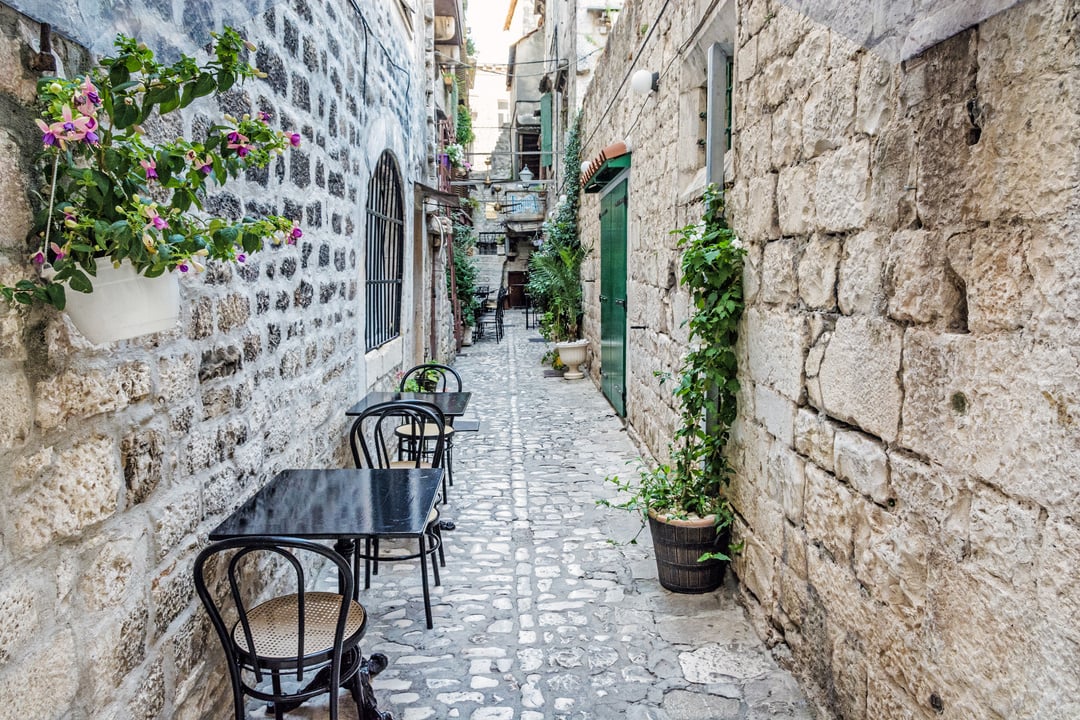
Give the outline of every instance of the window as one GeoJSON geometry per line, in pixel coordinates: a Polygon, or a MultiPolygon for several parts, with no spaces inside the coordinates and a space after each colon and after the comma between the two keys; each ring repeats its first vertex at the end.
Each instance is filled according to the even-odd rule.
{"type": "Polygon", "coordinates": [[[384,151],[380,157],[368,185],[366,224],[366,351],[375,349],[400,335],[402,280],[404,240],[404,215],[402,185],[396,162],[389,151],[384,151]]]}
{"type": "Polygon", "coordinates": [[[501,233],[482,232],[478,234],[477,249],[479,255],[495,255],[500,254],[499,250],[504,247],[506,240],[505,234],[501,233]]]}

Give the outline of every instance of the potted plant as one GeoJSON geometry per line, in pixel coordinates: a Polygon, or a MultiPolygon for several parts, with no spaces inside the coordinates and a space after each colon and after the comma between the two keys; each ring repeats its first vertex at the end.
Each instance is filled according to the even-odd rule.
{"type": "Polygon", "coordinates": [[[737,362],[735,347],[743,305],[742,269],[745,250],[723,217],[723,198],[715,186],[709,186],[704,196],[705,212],[701,221],[675,231],[680,236],[682,283],[690,290],[693,312],[688,321],[690,349],[683,361],[674,391],[680,414],[670,451],[671,461],[651,468],[643,466],[636,481],[609,478],[627,497],[622,502],[603,504],[643,513],[652,533],[660,583],[675,592],[708,592],[721,585],[730,550],[730,528],[734,517],[726,494],[732,471],[724,452],[737,411],[737,362]]]}
{"type": "Polygon", "coordinates": [[[450,163],[453,172],[456,176],[463,177],[467,177],[472,165],[466,159],[464,148],[461,144],[456,142],[448,144],[445,148],[445,152],[450,163]]]}
{"type": "Polygon", "coordinates": [[[303,234],[289,219],[277,216],[233,220],[201,213],[204,195],[213,182],[220,186],[251,168],[263,168],[278,154],[301,143],[299,134],[271,129],[267,112],[238,119],[226,115],[200,139],[153,140],[142,125],[155,116],[175,112],[201,97],[224,92],[240,80],[266,75],[240,58],[254,48],[229,27],[215,38],[210,59],[201,65],[187,55],[167,67],[155,61],[153,52],[133,39],[120,35],[115,42],[116,52],[84,76],[71,79],[49,77],[39,80],[38,93],[44,110],[36,123],[42,134],[42,167],[50,192],[35,221],[36,249],[30,257],[41,277],[0,286],[0,293],[8,302],[51,305],[67,312],[91,341],[102,342],[164,329],[176,322],[176,272],[200,272],[209,260],[243,262],[267,242],[293,242],[303,234]],[[128,310],[145,311],[148,302],[138,293],[164,284],[162,295],[173,303],[170,317],[123,319],[128,310]]]}
{"type": "Polygon", "coordinates": [[[567,367],[563,377],[569,380],[580,379],[585,376],[577,367],[587,359],[588,340],[580,339],[583,297],[580,273],[582,263],[589,251],[580,242],[577,220],[580,186],[580,163],[579,114],[568,134],[565,159],[566,199],[557,206],[555,216],[544,224],[544,243],[529,257],[529,278],[527,289],[529,296],[540,312],[540,332],[544,338],[556,344],[557,360],[567,367]]]}
{"type": "Polygon", "coordinates": [[[476,243],[476,236],[472,227],[455,221],[454,226],[453,259],[453,279],[447,268],[447,286],[448,292],[454,293],[458,304],[463,331],[463,345],[469,345],[472,341],[472,330],[476,323],[476,313],[480,306],[476,294],[476,283],[477,269],[473,254],[476,243]]]}

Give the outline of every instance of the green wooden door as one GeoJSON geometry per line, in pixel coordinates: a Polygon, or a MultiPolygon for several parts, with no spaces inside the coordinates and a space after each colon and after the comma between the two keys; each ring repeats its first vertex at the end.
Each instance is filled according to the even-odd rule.
{"type": "Polygon", "coordinates": [[[625,416],[626,384],[627,265],[627,181],[623,179],[601,198],[601,383],[603,392],[619,416],[625,416]]]}

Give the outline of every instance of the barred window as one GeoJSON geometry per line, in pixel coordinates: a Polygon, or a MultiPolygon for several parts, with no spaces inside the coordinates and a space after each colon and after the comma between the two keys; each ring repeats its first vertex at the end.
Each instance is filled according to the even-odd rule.
{"type": "Polygon", "coordinates": [[[373,350],[399,336],[401,329],[401,306],[404,236],[404,214],[401,178],[395,160],[389,151],[384,151],[380,157],[368,185],[366,225],[366,351],[373,350]]]}

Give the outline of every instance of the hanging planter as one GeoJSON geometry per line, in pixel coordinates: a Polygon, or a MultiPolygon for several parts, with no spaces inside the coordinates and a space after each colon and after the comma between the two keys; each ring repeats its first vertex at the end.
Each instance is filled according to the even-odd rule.
{"type": "Polygon", "coordinates": [[[206,215],[201,204],[206,192],[255,168],[264,168],[287,149],[301,145],[300,134],[272,129],[270,114],[264,111],[238,118],[225,115],[202,135],[150,142],[141,124],[184,108],[199,98],[228,92],[238,81],[267,75],[241,59],[257,49],[229,27],[215,37],[212,58],[201,65],[186,55],[170,66],[159,63],[145,46],[121,34],[115,42],[116,56],[102,58],[87,74],[72,78],[46,77],[38,81],[43,172],[50,188],[34,234],[38,242],[29,264],[42,268],[39,276],[0,286],[0,297],[9,303],[46,304],[68,312],[79,329],[96,344],[170,328],[176,323],[178,291],[174,272],[202,272],[208,262],[242,262],[269,243],[295,243],[302,233],[292,220],[280,216],[234,219],[206,215]]]}
{"type": "MultiPolygon", "coordinates": [[[[118,268],[106,263],[99,264],[92,293],[72,293],[67,296],[66,312],[79,331],[94,344],[102,344],[175,328],[179,315],[179,288],[176,274],[168,273],[152,278],[140,275],[128,260],[123,260],[118,268]]],[[[53,272],[50,268],[45,268],[43,276],[53,272]]]]}

